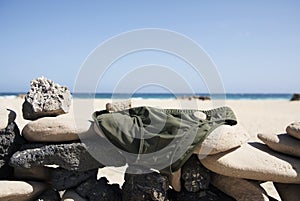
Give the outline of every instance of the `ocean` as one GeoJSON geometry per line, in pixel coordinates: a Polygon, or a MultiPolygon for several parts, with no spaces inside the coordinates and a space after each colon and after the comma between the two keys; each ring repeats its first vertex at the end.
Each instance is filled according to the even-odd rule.
{"type": "MultiPolygon", "coordinates": [[[[106,93],[100,93],[92,94],[82,93],[80,94],[73,94],[71,95],[75,98],[86,98],[107,99],[113,98],[116,99],[125,99],[129,98],[140,99],[172,99],[183,97],[187,97],[196,95],[197,96],[211,96],[208,94],[183,94],[185,93],[180,94],[160,93],[140,93],[130,94],[122,93],[118,94],[106,93]]],[[[293,94],[285,94],[287,93],[282,94],[264,93],[266,94],[260,93],[230,93],[226,94],[226,99],[229,100],[290,100],[293,94]]],[[[25,92],[22,92],[18,93],[0,93],[0,99],[7,98],[15,98],[23,94],[27,94],[25,92]]]]}

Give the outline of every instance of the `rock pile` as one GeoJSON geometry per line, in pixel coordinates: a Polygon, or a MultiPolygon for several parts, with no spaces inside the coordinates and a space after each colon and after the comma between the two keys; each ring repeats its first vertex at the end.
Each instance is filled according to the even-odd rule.
{"type": "MultiPolygon", "coordinates": [[[[108,147],[106,141],[100,141],[100,145],[92,146],[93,142],[99,140],[99,130],[94,130],[94,125],[87,120],[80,124],[75,124],[74,117],[68,113],[71,102],[71,98],[69,90],[45,78],[39,78],[32,81],[30,91],[25,97],[25,101],[23,105],[23,115],[25,119],[31,120],[23,129],[21,134],[15,122],[16,114],[9,110],[0,110],[0,200],[25,201],[35,200],[44,201],[122,201],[192,201],[205,200],[216,201],[251,200],[261,201],[274,200],[260,185],[262,181],[272,181],[283,201],[299,201],[300,193],[300,122],[293,123],[287,127],[285,134],[258,134],[258,138],[263,142],[248,142],[250,136],[239,126],[220,126],[211,133],[194,152],[192,156],[176,173],[170,174],[155,172],[144,174],[130,174],[128,170],[125,174],[125,181],[121,189],[118,184],[110,185],[105,177],[97,179],[98,169],[108,164],[112,166],[122,166],[126,164],[125,159],[108,147]],[[90,150],[96,148],[103,161],[99,162],[90,154],[90,150]],[[88,144],[79,140],[83,138],[92,143],[88,144]]],[[[130,108],[131,101],[106,104],[107,112],[130,108]]]]}
{"type": "Polygon", "coordinates": [[[258,138],[265,144],[259,142],[245,143],[235,149],[220,153],[207,156],[200,161],[203,165],[214,173],[212,177],[212,184],[224,192],[238,200],[270,200],[267,195],[259,185],[257,181],[272,181],[277,189],[280,196],[283,201],[294,201],[299,200],[300,196],[300,121],[289,125],[286,129],[287,133],[275,135],[276,134],[258,134],[258,138]]]}
{"type": "Polygon", "coordinates": [[[75,125],[74,119],[71,115],[67,114],[71,103],[71,98],[69,90],[43,77],[32,81],[30,92],[26,95],[23,107],[23,117],[32,121],[25,125],[20,136],[20,132],[14,120],[16,115],[11,111],[7,114],[6,121],[8,125],[0,131],[0,169],[0,200],[30,200],[57,201],[62,199],[59,193],[66,192],[63,196],[67,200],[111,200],[120,190],[118,185],[109,185],[105,178],[97,180],[98,168],[104,167],[89,154],[87,145],[79,141],[81,135],[93,135],[98,136],[89,128],[93,125],[86,120],[87,124],[81,126],[75,125]],[[101,192],[97,191],[102,188],[101,192]]]}

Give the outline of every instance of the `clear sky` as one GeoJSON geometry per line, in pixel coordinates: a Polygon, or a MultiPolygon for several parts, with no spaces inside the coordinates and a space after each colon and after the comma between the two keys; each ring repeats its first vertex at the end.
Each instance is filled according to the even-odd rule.
{"type": "MultiPolygon", "coordinates": [[[[222,79],[226,92],[241,93],[287,93],[300,92],[300,1],[282,0],[220,1],[210,0],[204,1],[200,0],[186,1],[172,0],[100,1],[55,0],[51,1],[29,0],[24,1],[6,0],[0,0],[0,67],[1,71],[0,92],[19,92],[28,91],[30,79],[43,75],[59,83],[73,88],[78,73],[82,64],[91,51],[104,41],[118,34],[135,29],[148,28],[157,28],[168,29],[185,35],[199,44],[210,56],[216,65],[222,79]]],[[[110,91],[115,82],[108,78],[99,88],[99,92],[110,91]]],[[[189,78],[193,80],[192,71],[189,78]]],[[[179,67],[174,71],[180,71],[179,67]]]]}

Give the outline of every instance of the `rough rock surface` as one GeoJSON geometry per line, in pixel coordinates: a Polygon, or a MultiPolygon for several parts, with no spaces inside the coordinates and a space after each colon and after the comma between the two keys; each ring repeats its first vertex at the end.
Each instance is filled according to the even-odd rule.
{"type": "Polygon", "coordinates": [[[83,198],[77,193],[76,194],[75,190],[73,190],[69,189],[71,190],[66,190],[62,197],[61,201],[87,201],[87,199],[83,198]]]}
{"type": "Polygon", "coordinates": [[[26,142],[20,134],[18,127],[15,122],[12,122],[8,124],[8,126],[4,129],[0,130],[0,179],[8,179],[12,177],[13,173],[13,168],[8,165],[9,160],[12,155],[17,151],[18,151],[21,146],[26,142]]]}
{"type": "Polygon", "coordinates": [[[300,184],[288,184],[278,183],[274,183],[274,185],[278,192],[282,200],[283,201],[299,201],[300,199],[300,184]]]}
{"type": "Polygon", "coordinates": [[[61,200],[60,197],[59,193],[56,191],[52,189],[49,189],[45,191],[37,197],[36,201],[59,201],[61,200]]]}
{"type": "Polygon", "coordinates": [[[226,151],[237,147],[244,143],[248,140],[250,136],[246,131],[244,128],[239,125],[232,126],[226,125],[222,125],[217,128],[209,134],[201,144],[194,152],[195,153],[203,156],[208,155],[210,155],[226,151]]]}
{"type": "Polygon", "coordinates": [[[169,187],[169,183],[167,177],[155,172],[154,173],[142,174],[130,174],[126,173],[125,176],[125,183],[123,184],[122,191],[122,200],[131,201],[166,201],[168,200],[167,195],[167,191],[169,187]]]}
{"type": "Polygon", "coordinates": [[[228,195],[234,198],[239,201],[268,201],[269,199],[267,194],[262,187],[261,188],[258,182],[251,182],[244,179],[229,177],[212,173],[211,178],[211,183],[216,187],[228,195]]]}
{"type": "Polygon", "coordinates": [[[14,167],[21,167],[28,168],[45,165],[58,165],[63,168],[70,170],[84,171],[97,168],[104,167],[100,164],[88,153],[86,144],[80,143],[73,143],[69,144],[46,145],[41,147],[28,149],[21,151],[16,152],[10,159],[10,164],[14,167]]]}
{"type": "Polygon", "coordinates": [[[287,134],[288,134],[300,140],[300,122],[295,122],[291,124],[286,128],[286,130],[287,134]]]}
{"type": "Polygon", "coordinates": [[[15,181],[11,181],[1,180],[0,183],[0,200],[3,201],[30,201],[45,190],[47,186],[45,184],[37,182],[33,182],[15,181]]]}
{"type": "Polygon", "coordinates": [[[85,181],[90,178],[97,178],[98,169],[91,170],[83,172],[75,171],[71,171],[61,168],[55,168],[51,173],[51,177],[50,182],[52,185],[52,186],[54,189],[59,191],[75,187],[79,185],[81,183],[85,181]]]}
{"type": "Polygon", "coordinates": [[[98,200],[105,201],[121,201],[121,190],[118,184],[109,185],[107,179],[103,177],[98,180],[95,179],[97,178],[91,178],[88,180],[79,185],[75,190],[81,197],[86,198],[90,201],[100,201],[98,200]]]}
{"type": "Polygon", "coordinates": [[[183,183],[184,188],[189,192],[198,192],[196,191],[207,189],[210,183],[210,173],[200,162],[197,156],[196,155],[192,155],[184,165],[182,168],[181,172],[181,176],[183,183]]]}
{"type": "Polygon", "coordinates": [[[52,116],[56,116],[62,114],[68,113],[71,103],[71,95],[69,90],[67,87],[61,86],[46,78],[41,77],[31,81],[30,86],[30,90],[25,97],[25,100],[22,107],[23,115],[23,119],[33,120],[37,119],[41,117],[52,116]]]}
{"type": "Polygon", "coordinates": [[[63,142],[68,141],[79,140],[79,136],[85,134],[89,131],[91,124],[88,120],[85,121],[75,122],[74,116],[69,114],[62,115],[55,117],[46,117],[32,121],[25,125],[22,131],[22,135],[29,141],[38,142],[63,142]]]}
{"type": "Polygon", "coordinates": [[[300,140],[294,138],[286,134],[281,134],[277,135],[273,134],[257,134],[258,138],[264,142],[268,147],[275,151],[276,151],[293,156],[299,157],[300,159],[300,140]]]}
{"type": "Polygon", "coordinates": [[[168,194],[170,198],[171,201],[234,201],[236,200],[227,195],[218,189],[211,185],[210,185],[208,190],[203,190],[196,192],[189,192],[184,189],[180,192],[176,192],[172,190],[169,191],[168,194]]]}
{"type": "Polygon", "coordinates": [[[248,143],[234,150],[213,155],[207,157],[201,160],[201,162],[204,166],[210,170],[219,174],[228,176],[233,177],[242,178],[265,181],[271,181],[283,183],[300,183],[300,160],[296,158],[275,152],[269,149],[266,145],[259,143],[248,143]]]}

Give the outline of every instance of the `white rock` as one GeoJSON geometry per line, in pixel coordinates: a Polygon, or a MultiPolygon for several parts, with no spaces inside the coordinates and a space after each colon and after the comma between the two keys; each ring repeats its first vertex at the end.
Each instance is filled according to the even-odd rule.
{"type": "Polygon", "coordinates": [[[257,134],[258,138],[264,142],[268,147],[275,151],[276,151],[293,156],[298,157],[300,158],[300,140],[294,138],[286,134],[281,134],[277,135],[273,134],[257,134]]]}
{"type": "Polygon", "coordinates": [[[86,133],[90,130],[91,122],[87,120],[75,120],[73,116],[69,114],[65,115],[61,115],[56,117],[46,117],[30,122],[26,125],[24,127],[22,131],[22,135],[29,141],[40,142],[61,142],[77,140],[86,133]]]}
{"type": "Polygon", "coordinates": [[[298,139],[300,139],[300,122],[295,122],[291,124],[286,128],[286,130],[287,134],[288,134],[298,139]]]}
{"type": "Polygon", "coordinates": [[[207,155],[217,154],[218,153],[230,150],[231,149],[238,147],[249,139],[249,135],[242,126],[238,125],[233,126],[227,125],[221,125],[212,131],[205,139],[201,144],[194,152],[194,153],[199,155],[200,157],[201,158],[207,155]]]}
{"type": "Polygon", "coordinates": [[[0,200],[3,201],[29,201],[33,199],[34,197],[38,195],[46,189],[46,185],[42,183],[38,182],[31,182],[17,181],[13,181],[1,180],[0,183],[0,200]]]}
{"type": "Polygon", "coordinates": [[[244,144],[240,147],[236,149],[230,151],[208,156],[202,160],[201,158],[201,163],[207,168],[212,171],[220,174],[232,177],[243,178],[264,181],[272,181],[282,183],[300,183],[300,161],[299,159],[275,152],[269,149],[266,145],[259,143],[253,143],[249,144],[244,144]]]}

